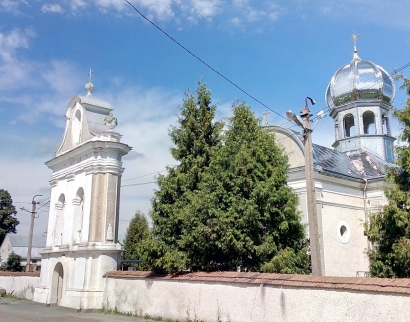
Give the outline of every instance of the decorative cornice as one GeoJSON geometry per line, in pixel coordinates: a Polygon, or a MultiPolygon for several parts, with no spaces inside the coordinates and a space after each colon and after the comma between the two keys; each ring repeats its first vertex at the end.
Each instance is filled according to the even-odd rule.
{"type": "Polygon", "coordinates": [[[89,141],[64,153],[46,162],[46,165],[53,170],[59,167],[67,167],[66,164],[73,165],[80,163],[88,159],[94,155],[96,151],[115,152],[118,156],[122,156],[127,154],[132,148],[124,143],[108,141],[89,141]]]}

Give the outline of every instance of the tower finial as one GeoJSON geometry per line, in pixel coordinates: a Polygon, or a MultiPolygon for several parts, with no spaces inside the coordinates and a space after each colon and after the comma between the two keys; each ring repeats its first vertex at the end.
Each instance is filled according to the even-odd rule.
{"type": "Polygon", "coordinates": [[[87,96],[92,96],[92,91],[93,93],[94,86],[91,82],[91,77],[93,72],[91,68],[90,69],[88,74],[89,78],[89,82],[85,85],[85,88],[87,92],[87,96]]]}
{"type": "Polygon", "coordinates": [[[357,40],[360,36],[361,35],[354,32],[351,38],[349,38],[353,41],[354,45],[354,49],[353,60],[351,61],[357,61],[361,60],[359,56],[358,55],[357,44],[357,40]]]}

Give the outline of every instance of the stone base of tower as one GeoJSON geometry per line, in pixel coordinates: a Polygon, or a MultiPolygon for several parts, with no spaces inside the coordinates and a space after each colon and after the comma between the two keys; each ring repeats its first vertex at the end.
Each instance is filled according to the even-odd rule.
{"type": "Polygon", "coordinates": [[[41,275],[40,276],[40,285],[35,290],[34,297],[34,301],[47,304],[55,304],[80,310],[88,311],[102,308],[103,301],[104,281],[103,276],[106,272],[117,270],[121,255],[122,250],[120,244],[92,243],[85,245],[77,245],[75,251],[71,246],[71,250],[60,247],[58,251],[54,250],[45,250],[43,254],[41,275]]]}

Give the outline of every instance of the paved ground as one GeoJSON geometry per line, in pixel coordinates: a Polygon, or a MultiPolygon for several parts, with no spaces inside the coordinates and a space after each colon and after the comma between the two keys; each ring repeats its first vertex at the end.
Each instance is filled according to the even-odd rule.
{"type": "Polygon", "coordinates": [[[148,322],[155,322],[152,320],[148,320],[143,318],[131,317],[113,314],[93,313],[85,313],[70,309],[56,306],[55,304],[48,307],[45,305],[26,300],[7,298],[0,298],[0,321],[21,322],[52,322],[56,321],[61,322],[67,322],[71,321],[82,322],[96,322],[119,321],[148,322]]]}

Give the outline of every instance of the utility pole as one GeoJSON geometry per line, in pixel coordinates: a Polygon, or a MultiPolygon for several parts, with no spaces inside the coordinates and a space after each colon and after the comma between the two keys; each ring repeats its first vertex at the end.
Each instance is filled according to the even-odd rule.
{"type": "Polygon", "coordinates": [[[40,203],[34,200],[37,196],[43,196],[41,195],[35,195],[32,200],[31,222],[30,227],[29,238],[28,242],[27,261],[26,268],[26,272],[29,272],[30,270],[31,254],[32,246],[33,232],[34,226],[34,222],[36,211],[36,206],[40,203]]]}
{"type": "MultiPolygon", "coordinates": [[[[301,112],[301,117],[303,121],[304,147],[305,164],[306,186],[308,217],[309,228],[310,246],[311,256],[312,274],[320,276],[323,275],[321,261],[320,242],[318,225],[317,210],[313,163],[312,140],[312,131],[310,123],[310,111],[307,102],[308,96],[305,100],[306,105],[301,112]]],[[[315,103],[313,100],[309,98],[314,105],[315,103]]]]}

